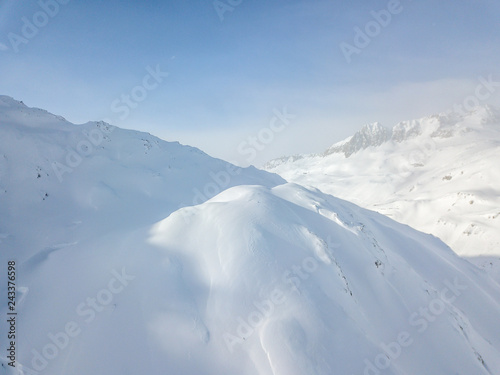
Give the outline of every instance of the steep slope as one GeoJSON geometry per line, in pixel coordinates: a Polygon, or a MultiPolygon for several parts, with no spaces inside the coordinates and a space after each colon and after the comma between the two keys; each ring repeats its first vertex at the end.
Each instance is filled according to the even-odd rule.
{"type": "Polygon", "coordinates": [[[367,148],[381,145],[391,139],[391,130],[384,127],[379,123],[367,124],[359,131],[352,136],[345,140],[335,144],[325,151],[325,155],[336,153],[342,153],[347,157],[359,151],[367,148]]]}
{"type": "MultiPolygon", "coordinates": [[[[281,177],[251,168],[238,170],[193,148],[160,140],[148,134],[115,128],[102,122],[75,125],[41,110],[31,109],[7,97],[0,97],[0,153],[3,157],[0,172],[2,191],[0,198],[0,259],[5,268],[8,259],[16,261],[16,368],[11,368],[5,351],[0,354],[0,374],[18,375],[137,374],[256,374],[260,375],[367,374],[494,374],[500,372],[500,287],[481,271],[459,257],[436,238],[326,194],[293,184],[285,184],[281,177]]],[[[7,324],[0,324],[0,337],[7,338],[7,324]]],[[[7,295],[6,283],[1,284],[0,294],[7,295]]],[[[7,305],[1,304],[0,313],[6,317],[7,305]]]]}
{"type": "MultiPolygon", "coordinates": [[[[497,259],[500,255],[500,168],[498,162],[500,147],[500,117],[497,111],[487,106],[462,116],[455,114],[440,115],[401,123],[390,129],[371,126],[371,138],[357,135],[332,147],[321,155],[304,155],[278,159],[266,164],[266,170],[278,173],[287,180],[310,186],[315,186],[323,191],[377,211],[420,230],[436,235],[453,248],[458,254],[470,257],[485,256],[484,260],[476,258],[475,262],[489,269],[490,258],[497,259]],[[365,143],[354,142],[353,139],[366,139],[365,143]]],[[[357,134],[367,134],[367,127],[357,134]]]]}
{"type": "Polygon", "coordinates": [[[255,184],[274,186],[285,181],[279,177],[253,168],[238,168],[224,161],[212,158],[195,148],[161,140],[147,133],[121,129],[102,122],[91,122],[81,125],[74,125],[59,117],[40,109],[30,108],[6,96],[0,96],[0,239],[4,252],[24,259],[21,255],[28,256],[42,249],[77,241],[91,232],[99,235],[127,227],[132,228],[159,220],[180,207],[201,203],[229,187],[241,184],[255,184]]]}
{"type": "Polygon", "coordinates": [[[274,375],[337,374],[495,374],[500,372],[500,289],[486,275],[458,257],[439,240],[354,205],[293,184],[269,188],[258,186],[240,186],[228,189],[201,205],[180,209],[153,226],[132,232],[115,234],[66,247],[45,257],[32,258],[20,266],[25,294],[19,306],[20,335],[19,358],[27,375],[33,369],[41,374],[74,375],[85,373],[115,375],[147,373],[274,375]],[[59,343],[56,356],[50,346],[59,343]],[[65,335],[69,321],[72,336],[65,335]]]}

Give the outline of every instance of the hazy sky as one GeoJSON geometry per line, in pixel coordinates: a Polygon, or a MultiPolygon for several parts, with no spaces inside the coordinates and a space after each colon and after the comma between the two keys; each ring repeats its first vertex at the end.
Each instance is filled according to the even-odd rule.
{"type": "MultiPolygon", "coordinates": [[[[450,110],[474,94],[482,78],[500,82],[500,2],[496,0],[297,1],[293,0],[150,1],[44,0],[38,1],[0,0],[0,93],[63,116],[74,123],[105,119],[117,126],[146,131],[165,139],[195,146],[214,156],[240,163],[259,165],[269,159],[286,154],[317,152],[350,135],[366,123],[377,121],[390,127],[399,121],[450,110]],[[286,107],[285,124],[275,113],[283,113],[286,107]]],[[[492,85],[489,96],[482,88],[480,104],[499,102],[500,87],[492,85]]]]}

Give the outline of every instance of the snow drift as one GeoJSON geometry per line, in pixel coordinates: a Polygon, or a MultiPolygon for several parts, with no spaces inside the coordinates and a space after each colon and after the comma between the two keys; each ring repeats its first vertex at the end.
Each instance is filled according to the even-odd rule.
{"type": "MultiPolygon", "coordinates": [[[[18,328],[16,369],[9,368],[2,353],[0,373],[68,375],[83,374],[253,374],[267,375],[314,374],[491,374],[500,373],[500,287],[483,272],[461,258],[439,240],[376,213],[310,188],[286,183],[278,176],[254,169],[241,169],[236,175],[234,167],[190,147],[164,142],[148,134],[111,128],[109,124],[93,123],[75,126],[58,117],[25,106],[1,96],[0,172],[1,260],[15,259],[18,265],[17,298],[18,328]],[[55,161],[71,169],[59,181],[53,168],[55,161]],[[81,161],[73,166],[65,160],[69,152],[80,150],[81,161]],[[94,145],[85,134],[101,131],[102,141],[94,145]],[[86,154],[81,140],[86,138],[94,148],[86,154]]],[[[0,337],[6,338],[5,325],[1,325],[0,337]]]]}
{"type": "Polygon", "coordinates": [[[459,254],[467,257],[500,280],[500,168],[498,162],[500,147],[500,113],[492,107],[485,106],[466,114],[447,113],[399,123],[390,130],[379,124],[365,126],[353,136],[332,146],[320,155],[298,155],[273,160],[266,164],[265,169],[279,174],[289,181],[318,188],[325,192],[379,212],[417,229],[437,236],[459,254]]]}

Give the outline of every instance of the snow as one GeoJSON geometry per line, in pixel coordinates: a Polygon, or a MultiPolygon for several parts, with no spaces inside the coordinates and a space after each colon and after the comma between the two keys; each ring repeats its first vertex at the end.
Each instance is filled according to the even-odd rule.
{"type": "MultiPolygon", "coordinates": [[[[256,374],[263,375],[326,374],[500,374],[500,287],[484,272],[458,256],[440,240],[391,219],[315,189],[287,182],[278,176],[252,168],[239,169],[191,147],[163,141],[148,134],[115,128],[103,123],[71,124],[55,116],[21,106],[10,98],[0,97],[0,184],[0,240],[2,265],[14,258],[18,265],[17,311],[18,313],[17,367],[6,372],[7,360],[2,352],[0,373],[68,375],[84,374],[256,374]],[[66,163],[66,157],[91,131],[100,131],[104,137],[59,182],[52,163],[66,163]]],[[[0,337],[6,338],[5,325],[0,325],[0,337]]]]}
{"type": "Polygon", "coordinates": [[[286,179],[303,185],[316,187],[323,191],[379,212],[422,231],[436,235],[460,255],[468,257],[477,264],[488,270],[499,280],[500,270],[498,261],[500,257],[500,201],[498,156],[500,149],[500,114],[492,107],[482,107],[463,115],[450,113],[399,123],[391,130],[381,127],[366,127],[342,144],[317,155],[301,155],[292,160],[285,158],[267,163],[265,169],[279,174],[286,179]],[[391,137],[384,142],[380,142],[382,135],[391,133],[391,137]],[[365,139],[362,147],[353,139],[365,139]]]}
{"type": "Polygon", "coordinates": [[[388,141],[391,137],[391,130],[386,128],[379,123],[373,123],[364,126],[359,132],[343,141],[337,143],[333,145],[324,153],[326,155],[341,152],[347,157],[361,150],[371,146],[378,146],[388,141]]]}

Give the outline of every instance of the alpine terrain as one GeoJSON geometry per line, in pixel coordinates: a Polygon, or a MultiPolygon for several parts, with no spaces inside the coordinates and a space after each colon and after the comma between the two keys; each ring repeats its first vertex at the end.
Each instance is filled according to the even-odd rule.
{"type": "MultiPolygon", "coordinates": [[[[372,207],[378,198],[385,212],[404,222],[397,212],[434,220],[427,200],[435,185],[442,187],[434,204],[449,207],[448,216],[440,217],[443,228],[471,220],[470,237],[484,239],[484,254],[494,254],[493,233],[484,223],[497,223],[486,214],[497,195],[496,185],[486,190],[484,181],[495,181],[493,158],[496,129],[482,120],[494,114],[483,112],[470,115],[459,122],[440,117],[402,124],[391,132],[375,124],[321,156],[305,156],[294,162],[274,163],[275,169],[291,180],[320,186],[321,190],[287,182],[278,175],[252,168],[241,169],[191,147],[164,141],[145,133],[121,129],[100,121],[76,125],[45,111],[29,107],[9,97],[0,96],[0,253],[2,268],[15,261],[16,277],[16,359],[5,349],[0,354],[0,374],[105,375],[169,374],[318,375],[442,374],[491,375],[500,373],[500,286],[482,270],[456,254],[439,239],[356,204],[372,207]],[[327,194],[336,188],[342,197],[350,190],[352,203],[327,194]],[[480,137],[479,131],[492,135],[487,140],[480,137]],[[394,195],[394,186],[406,195],[394,195]],[[461,213],[465,217],[458,223],[453,221],[461,213]],[[457,158],[458,149],[464,153],[462,160],[457,158]],[[378,147],[365,147],[373,140],[378,147]],[[309,168],[307,176],[298,167],[309,168]],[[410,156],[402,159],[403,148],[410,156]]],[[[1,324],[2,349],[10,347],[7,325],[1,324]]],[[[7,282],[1,282],[1,295],[7,296],[7,282]]],[[[1,315],[6,320],[8,305],[1,304],[1,315]]]]}
{"type": "Polygon", "coordinates": [[[353,202],[361,206],[381,213],[419,230],[439,237],[457,253],[483,268],[500,281],[500,167],[498,162],[500,153],[500,111],[486,105],[468,113],[447,113],[399,123],[392,128],[387,128],[378,123],[366,125],[351,137],[332,146],[321,154],[299,155],[272,160],[265,165],[264,169],[279,174],[289,181],[318,188],[322,191],[353,202]]]}

